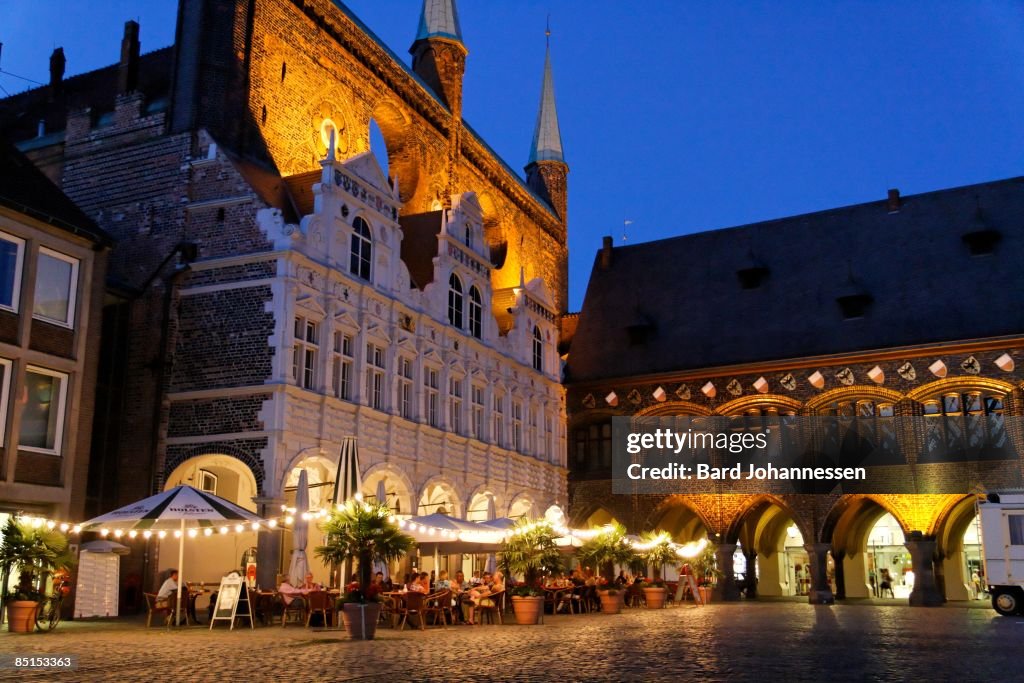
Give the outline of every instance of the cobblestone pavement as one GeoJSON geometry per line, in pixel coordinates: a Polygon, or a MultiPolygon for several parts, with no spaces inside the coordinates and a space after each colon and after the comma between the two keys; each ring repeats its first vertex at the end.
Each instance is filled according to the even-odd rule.
{"type": "Polygon", "coordinates": [[[973,681],[1023,679],[1019,645],[1024,641],[1024,618],[1000,618],[992,610],[860,605],[830,607],[781,602],[716,605],[658,610],[627,610],[619,615],[548,616],[546,625],[463,626],[398,632],[383,628],[375,641],[350,641],[341,633],[274,627],[211,632],[202,626],[172,631],[157,627],[148,630],[137,621],[62,623],[54,633],[28,636],[3,633],[0,637],[0,652],[27,655],[78,654],[78,670],[65,673],[0,670],[0,680],[39,681],[311,681],[354,680],[399,682],[422,681],[667,680],[671,679],[787,681],[890,680],[973,681]]]}

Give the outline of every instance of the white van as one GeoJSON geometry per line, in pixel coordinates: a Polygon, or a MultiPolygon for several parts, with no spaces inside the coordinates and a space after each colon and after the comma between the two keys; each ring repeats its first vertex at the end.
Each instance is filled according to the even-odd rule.
{"type": "Polygon", "coordinates": [[[1024,614],[1024,493],[989,493],[985,500],[980,500],[978,507],[981,525],[985,580],[992,598],[992,606],[999,614],[1007,616],[1024,614]]]}

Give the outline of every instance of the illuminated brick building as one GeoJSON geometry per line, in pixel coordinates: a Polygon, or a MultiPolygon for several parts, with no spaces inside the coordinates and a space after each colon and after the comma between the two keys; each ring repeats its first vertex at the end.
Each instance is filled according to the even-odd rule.
{"type": "Polygon", "coordinates": [[[905,197],[892,189],[887,200],[637,245],[614,247],[609,237],[596,257],[583,308],[579,314],[566,370],[571,510],[577,523],[618,520],[634,531],[663,528],[683,542],[707,535],[718,542],[719,564],[728,574],[721,585],[723,596],[809,594],[812,601],[877,595],[883,563],[913,605],[972,598],[971,573],[978,568],[972,490],[1021,486],[1023,436],[1017,422],[978,436],[965,429],[965,415],[1024,416],[1024,308],[1018,299],[1024,283],[1020,262],[1024,241],[1024,178],[1012,179],[905,197]],[[724,495],[688,482],[677,496],[611,496],[611,417],[636,415],[833,415],[863,423],[893,415],[925,417],[926,433],[889,435],[906,456],[912,477],[960,495],[724,495]],[[932,443],[977,437],[985,448],[986,475],[978,480],[967,462],[943,462],[929,456],[932,443]],[[743,581],[732,581],[734,553],[745,568],[743,581]]]}
{"type": "MultiPolygon", "coordinates": [[[[88,512],[99,513],[179,482],[192,483],[270,515],[291,500],[299,467],[309,470],[315,501],[329,495],[343,436],[358,436],[366,493],[374,496],[381,481],[390,506],[404,514],[443,512],[479,517],[493,504],[497,515],[521,515],[565,499],[564,397],[559,381],[558,324],[567,302],[566,178],[549,62],[545,63],[539,112],[524,181],[462,119],[462,79],[468,55],[453,0],[425,0],[408,67],[341,3],[328,0],[181,0],[174,46],[141,55],[137,23],[127,23],[119,64],[65,80],[63,58],[53,60],[50,85],[0,101],[0,128],[117,240],[109,271],[116,285],[103,315],[110,362],[100,369],[109,400],[97,423],[88,512]],[[370,149],[371,120],[379,126],[386,146],[387,172],[370,149]]],[[[269,586],[288,553],[278,534],[260,534],[260,581],[269,586]]],[[[203,553],[209,581],[231,568],[255,538],[203,553]]]]}

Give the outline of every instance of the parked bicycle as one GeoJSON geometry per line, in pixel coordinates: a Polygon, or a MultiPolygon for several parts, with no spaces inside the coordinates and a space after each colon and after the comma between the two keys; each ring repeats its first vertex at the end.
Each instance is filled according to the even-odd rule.
{"type": "Polygon", "coordinates": [[[52,631],[61,620],[63,599],[71,591],[67,580],[54,581],[52,593],[41,601],[36,616],[36,629],[40,631],[52,631]]]}

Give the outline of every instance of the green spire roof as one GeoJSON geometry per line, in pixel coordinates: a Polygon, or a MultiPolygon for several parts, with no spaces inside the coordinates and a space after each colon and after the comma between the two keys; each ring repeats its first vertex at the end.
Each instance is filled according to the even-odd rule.
{"type": "Polygon", "coordinates": [[[435,37],[447,38],[461,43],[463,39],[457,11],[454,0],[424,0],[416,38],[417,41],[435,37]]]}

